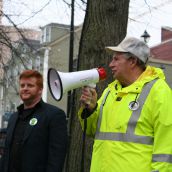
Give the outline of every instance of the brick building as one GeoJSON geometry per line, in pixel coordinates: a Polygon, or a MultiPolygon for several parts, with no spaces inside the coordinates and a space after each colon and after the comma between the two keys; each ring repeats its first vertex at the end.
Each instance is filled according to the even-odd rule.
{"type": "Polygon", "coordinates": [[[152,47],[151,48],[151,58],[149,63],[152,65],[159,67],[163,69],[166,77],[166,79],[171,88],[172,88],[172,55],[172,28],[168,27],[162,27],[161,30],[161,43],[156,45],[152,47]]]}

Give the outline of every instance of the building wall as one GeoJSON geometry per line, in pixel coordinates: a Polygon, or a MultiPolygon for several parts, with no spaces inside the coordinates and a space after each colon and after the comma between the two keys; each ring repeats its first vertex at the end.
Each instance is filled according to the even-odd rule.
{"type": "MultiPolygon", "coordinates": [[[[13,45],[19,40],[23,39],[21,35],[22,34],[25,38],[26,39],[40,40],[40,36],[41,34],[40,30],[29,29],[23,28],[19,28],[19,31],[22,33],[20,34],[13,26],[9,26],[1,25],[0,27],[3,35],[7,35],[8,39],[9,39],[8,41],[13,45]]],[[[11,52],[11,48],[10,48],[4,44],[3,43],[4,40],[2,38],[2,43],[0,43],[0,74],[0,79],[4,78],[3,77],[4,72],[2,68],[3,68],[3,64],[4,66],[10,60],[12,55],[11,52]]]]}
{"type": "Polygon", "coordinates": [[[59,24],[55,23],[51,23],[41,28],[42,30],[41,39],[41,43],[45,44],[54,42],[55,41],[68,34],[69,32],[70,26],[68,25],[59,24]]]}
{"type": "Polygon", "coordinates": [[[55,40],[59,39],[64,36],[68,34],[69,34],[69,26],[67,27],[59,27],[61,28],[57,27],[53,26],[52,28],[51,26],[51,42],[55,41],[55,40]]]}
{"type": "Polygon", "coordinates": [[[168,27],[162,27],[161,30],[161,42],[163,42],[172,38],[172,28],[168,27]]]}
{"type": "Polygon", "coordinates": [[[171,51],[172,49],[172,28],[168,27],[162,27],[161,30],[161,43],[152,47],[151,49],[151,53],[152,59],[150,59],[150,64],[151,64],[158,67],[162,68],[165,74],[167,83],[169,84],[172,89],[172,57],[171,51]]]}
{"type": "Polygon", "coordinates": [[[161,70],[162,68],[166,78],[166,81],[171,88],[172,88],[172,62],[171,64],[159,62],[149,62],[150,65],[161,68],[161,70]]]}

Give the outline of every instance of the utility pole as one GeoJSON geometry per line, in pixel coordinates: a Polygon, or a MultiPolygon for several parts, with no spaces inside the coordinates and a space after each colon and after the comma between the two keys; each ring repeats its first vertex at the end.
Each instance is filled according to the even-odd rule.
{"type": "MultiPolygon", "coordinates": [[[[69,64],[68,69],[69,67],[69,72],[72,72],[73,70],[73,51],[74,47],[73,49],[74,45],[74,0],[71,0],[71,18],[70,31],[70,35],[69,50],[69,64]]],[[[67,118],[71,117],[70,116],[71,108],[72,92],[70,90],[68,93],[67,109],[67,118]]]]}
{"type": "MultiPolygon", "coordinates": [[[[76,0],[71,0],[71,20],[70,31],[70,35],[69,50],[69,72],[72,72],[73,70],[73,58],[74,42],[74,1],[76,0]]],[[[72,114],[71,115],[72,107],[72,102],[73,98],[72,95],[72,91],[69,91],[68,94],[67,109],[67,117],[69,120],[69,131],[70,129],[71,116],[72,114]]]]}
{"type": "MultiPolygon", "coordinates": [[[[74,6],[75,0],[71,0],[71,19],[70,30],[70,34],[69,51],[69,64],[68,69],[69,67],[69,72],[72,72],[73,70],[73,59],[74,43],[74,6]]],[[[73,104],[72,106],[73,102],[73,96],[72,91],[70,91],[68,92],[67,105],[67,112],[68,128],[69,140],[68,149],[70,148],[71,134],[70,128],[71,128],[72,115],[74,114],[72,114],[73,104]]],[[[65,172],[69,172],[70,171],[68,167],[69,151],[69,149],[66,157],[65,170],[65,172]]]]}

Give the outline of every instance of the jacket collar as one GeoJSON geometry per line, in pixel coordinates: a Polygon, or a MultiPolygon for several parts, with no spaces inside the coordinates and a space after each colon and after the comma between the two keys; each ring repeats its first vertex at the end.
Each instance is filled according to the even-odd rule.
{"type": "Polygon", "coordinates": [[[154,78],[158,78],[165,79],[165,76],[163,72],[160,68],[150,67],[152,66],[147,66],[146,70],[142,73],[138,79],[132,84],[126,87],[122,88],[122,86],[118,80],[116,80],[109,84],[108,87],[111,91],[120,92],[125,94],[126,93],[140,93],[142,89],[142,88],[147,82],[151,82],[149,81],[156,79],[154,78]]]}
{"type": "MultiPolygon", "coordinates": [[[[39,107],[43,106],[44,103],[42,99],[33,107],[33,110],[37,109],[39,107]]],[[[22,104],[17,107],[18,112],[20,112],[24,110],[24,104],[22,104]]]]}

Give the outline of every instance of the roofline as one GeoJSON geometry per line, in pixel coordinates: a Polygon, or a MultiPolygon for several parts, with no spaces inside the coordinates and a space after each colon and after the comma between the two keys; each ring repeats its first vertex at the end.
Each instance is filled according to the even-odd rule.
{"type": "MultiPolygon", "coordinates": [[[[70,37],[70,31],[69,33],[58,39],[48,44],[45,45],[48,46],[52,46],[59,43],[60,42],[69,37],[70,37]]],[[[82,31],[82,25],[75,30],[73,31],[76,33],[80,31],[81,29],[82,31]]]]}
{"type": "Polygon", "coordinates": [[[171,38],[167,40],[157,44],[152,46],[152,47],[149,48],[151,49],[164,44],[169,42],[172,41],[172,38],[171,38]]]}
{"type": "Polygon", "coordinates": [[[169,31],[172,31],[172,28],[168,26],[163,26],[160,28],[165,29],[169,31]]]}
{"type": "Polygon", "coordinates": [[[157,59],[153,58],[150,58],[148,62],[153,62],[157,63],[166,64],[172,65],[172,61],[164,60],[157,59]]]}
{"type": "MultiPolygon", "coordinates": [[[[50,23],[48,24],[47,24],[43,26],[39,27],[42,29],[49,26],[52,27],[56,27],[66,29],[70,29],[70,25],[66,24],[54,23],[50,23]]],[[[80,27],[80,25],[79,25],[75,26],[73,27],[76,28],[80,27]]]]}

